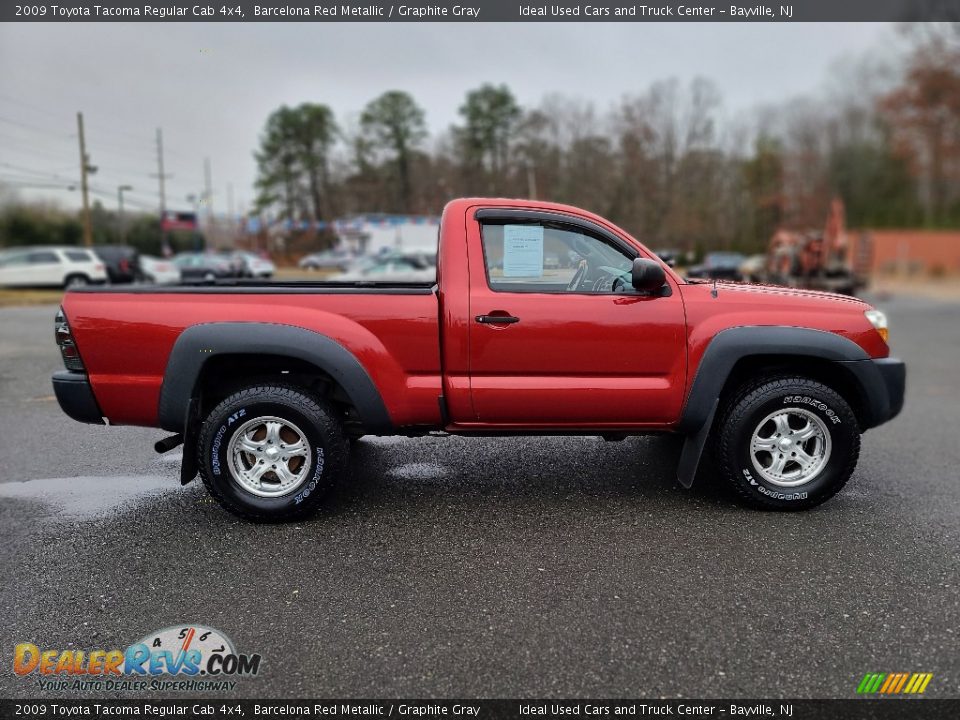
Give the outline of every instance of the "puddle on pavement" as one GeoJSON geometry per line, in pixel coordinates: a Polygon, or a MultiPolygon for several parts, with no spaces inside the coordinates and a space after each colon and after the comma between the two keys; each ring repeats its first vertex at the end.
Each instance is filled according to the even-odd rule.
{"type": "Polygon", "coordinates": [[[178,451],[174,452],[169,452],[156,458],[156,463],[163,465],[175,465],[179,472],[179,468],[182,460],[182,451],[178,451]]]}
{"type": "Polygon", "coordinates": [[[432,463],[410,463],[394,467],[386,471],[387,476],[395,479],[408,480],[424,480],[441,478],[449,474],[448,470],[440,465],[432,463]]]}
{"type": "Polygon", "coordinates": [[[364,436],[361,441],[362,443],[366,443],[374,445],[392,445],[409,441],[409,438],[398,436],[364,436]]]}
{"type": "Polygon", "coordinates": [[[0,483],[0,498],[38,501],[59,510],[58,519],[72,520],[81,519],[94,519],[133,505],[149,497],[181,492],[182,488],[175,477],[168,476],[125,476],[56,478],[38,479],[21,482],[0,483]]]}

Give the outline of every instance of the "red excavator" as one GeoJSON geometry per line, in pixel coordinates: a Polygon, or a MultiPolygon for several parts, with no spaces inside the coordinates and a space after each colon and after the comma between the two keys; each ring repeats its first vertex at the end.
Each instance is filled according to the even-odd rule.
{"type": "Polygon", "coordinates": [[[868,284],[871,244],[866,234],[852,244],[846,232],[844,203],[840,198],[835,198],[831,203],[830,211],[823,231],[811,231],[803,232],[779,229],[770,240],[762,276],[756,279],[785,286],[829,291],[850,295],[854,295],[868,284]]]}

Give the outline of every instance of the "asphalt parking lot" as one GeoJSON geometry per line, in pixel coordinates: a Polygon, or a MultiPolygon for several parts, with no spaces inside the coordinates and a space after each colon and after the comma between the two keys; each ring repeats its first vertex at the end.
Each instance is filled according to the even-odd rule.
{"type": "Polygon", "coordinates": [[[843,493],[817,510],[794,515],[742,510],[706,481],[687,493],[672,480],[677,447],[664,438],[637,438],[614,444],[585,438],[363,440],[354,455],[351,472],[318,518],[297,524],[265,526],[240,522],[209,502],[199,482],[180,489],[175,458],[153,453],[159,430],[81,426],[62,415],[51,395],[48,376],[61,365],[53,341],[53,307],[0,309],[0,609],[0,697],[37,697],[36,677],[16,678],[10,668],[16,642],[61,649],[124,647],[152,630],[188,622],[220,628],[243,651],[263,655],[261,675],[240,681],[236,694],[243,697],[851,697],[865,672],[932,672],[928,697],[960,696],[960,304],[895,297],[880,304],[890,313],[894,351],[908,361],[907,404],[900,419],[866,434],[859,468],[843,493]]]}

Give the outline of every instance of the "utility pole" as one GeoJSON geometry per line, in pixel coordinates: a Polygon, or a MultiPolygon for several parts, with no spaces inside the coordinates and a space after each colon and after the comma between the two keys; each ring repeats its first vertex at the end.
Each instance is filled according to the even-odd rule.
{"type": "Polygon", "coordinates": [[[165,179],[173,176],[165,174],[164,168],[162,128],[157,128],[156,133],[158,172],[154,177],[158,178],[159,184],[161,239],[163,254],[168,255],[171,251],[169,244],[167,232],[164,228],[164,223],[166,211],[165,198],[165,179]]]}
{"type": "Polygon", "coordinates": [[[213,227],[213,189],[212,172],[210,169],[210,158],[203,158],[203,198],[207,211],[207,224],[213,227]]]}
{"type": "Polygon", "coordinates": [[[227,225],[229,237],[229,242],[234,245],[236,244],[237,230],[237,225],[236,220],[233,188],[233,184],[229,182],[226,184],[227,204],[227,225]]]}
{"type": "Polygon", "coordinates": [[[90,247],[93,243],[91,218],[89,205],[87,173],[96,171],[89,163],[89,158],[86,152],[84,130],[83,117],[82,112],[77,112],[77,118],[80,159],[81,181],[83,213],[83,238],[85,246],[90,247]]]}
{"type": "Polygon", "coordinates": [[[132,191],[133,187],[126,184],[118,186],[118,213],[120,236],[120,241],[122,245],[126,245],[126,230],[124,214],[123,195],[123,191],[132,191]]]}
{"type": "Polygon", "coordinates": [[[207,217],[206,226],[214,247],[220,247],[220,239],[214,227],[213,206],[213,187],[212,172],[210,168],[210,158],[203,158],[203,199],[206,206],[206,213],[207,217]]]}

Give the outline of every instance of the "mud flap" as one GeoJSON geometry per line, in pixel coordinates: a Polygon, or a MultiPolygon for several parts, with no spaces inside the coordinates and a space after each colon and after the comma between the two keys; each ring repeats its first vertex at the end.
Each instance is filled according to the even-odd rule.
{"type": "Polygon", "coordinates": [[[197,448],[200,426],[199,418],[197,416],[197,398],[191,398],[188,404],[184,426],[183,438],[184,437],[182,454],[180,479],[181,485],[185,485],[195,479],[198,473],[197,448]]]}
{"type": "Polygon", "coordinates": [[[704,447],[712,429],[714,418],[719,402],[719,397],[713,403],[706,419],[697,432],[691,435],[687,435],[682,449],[677,471],[677,479],[681,486],[686,489],[691,488],[695,478],[704,447]]]}

